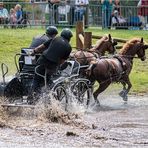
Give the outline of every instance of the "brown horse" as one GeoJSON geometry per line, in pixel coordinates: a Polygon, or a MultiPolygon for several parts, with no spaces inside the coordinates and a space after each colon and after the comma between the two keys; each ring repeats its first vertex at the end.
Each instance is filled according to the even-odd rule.
{"type": "Polygon", "coordinates": [[[97,103],[99,103],[98,98],[97,100],[98,95],[102,92],[113,82],[121,82],[123,86],[123,90],[118,94],[124,99],[122,100],[127,101],[127,95],[129,91],[132,86],[131,81],[130,83],[129,75],[132,69],[133,61],[133,57],[134,59],[136,54],[143,62],[146,59],[145,54],[145,49],[147,49],[148,47],[148,45],[144,45],[143,38],[140,39],[134,39],[130,40],[126,43],[125,43],[123,47],[120,51],[118,55],[117,55],[112,58],[107,58],[98,60],[97,64],[94,65],[96,66],[92,69],[92,73],[90,77],[89,78],[92,82],[96,81],[99,83],[99,87],[98,88],[94,93],[94,98],[97,103]],[[127,89],[126,87],[127,84],[127,89]]]}
{"type": "Polygon", "coordinates": [[[117,42],[113,40],[110,34],[108,36],[104,36],[99,40],[97,42],[95,46],[87,51],[81,50],[74,52],[71,54],[71,57],[74,57],[80,64],[84,65],[89,64],[93,61],[96,61],[97,58],[103,56],[104,56],[106,51],[111,54],[114,54],[116,52],[115,47],[116,44],[117,46],[117,42]]]}

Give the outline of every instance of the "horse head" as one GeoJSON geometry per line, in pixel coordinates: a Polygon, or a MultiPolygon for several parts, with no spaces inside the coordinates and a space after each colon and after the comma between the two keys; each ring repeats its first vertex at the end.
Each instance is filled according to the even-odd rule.
{"type": "Polygon", "coordinates": [[[141,40],[137,49],[137,54],[138,58],[139,58],[143,61],[146,59],[145,50],[148,49],[148,45],[144,45],[143,38],[141,38],[141,40]]]}
{"type": "Polygon", "coordinates": [[[111,35],[109,34],[108,36],[104,36],[99,40],[98,40],[96,44],[92,49],[91,47],[90,51],[94,51],[94,52],[98,53],[99,56],[104,56],[106,51],[110,54],[114,54],[116,52],[115,47],[117,44],[117,42],[116,41],[112,39],[111,35]]]}
{"type": "Polygon", "coordinates": [[[123,47],[120,52],[120,54],[124,56],[125,57],[127,57],[133,59],[135,56],[136,54],[143,62],[146,58],[145,53],[145,51],[148,47],[148,45],[145,45],[142,37],[141,39],[134,38],[134,39],[129,40],[123,47]]]}

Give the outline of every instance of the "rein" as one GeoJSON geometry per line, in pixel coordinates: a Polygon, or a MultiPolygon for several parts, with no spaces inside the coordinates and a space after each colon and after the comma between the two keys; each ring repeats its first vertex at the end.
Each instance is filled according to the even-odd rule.
{"type": "MultiPolygon", "coordinates": [[[[83,50],[82,52],[84,57],[77,57],[75,56],[76,54],[75,52],[74,56],[76,59],[87,59],[95,57],[95,55],[91,56],[88,56],[88,57],[84,54],[83,50]]],[[[80,49],[80,51],[81,51],[81,50],[80,49]]]]}
{"type": "Polygon", "coordinates": [[[119,55],[119,56],[127,58],[140,58],[136,56],[125,55],[119,55]]]}

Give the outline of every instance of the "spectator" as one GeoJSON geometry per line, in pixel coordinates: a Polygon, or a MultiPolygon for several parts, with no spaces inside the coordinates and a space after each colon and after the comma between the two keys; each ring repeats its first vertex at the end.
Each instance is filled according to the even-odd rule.
{"type": "MultiPolygon", "coordinates": [[[[73,35],[71,31],[67,28],[66,28],[62,30],[60,37],[58,37],[54,38],[50,44],[50,45],[47,50],[44,51],[40,57],[37,62],[38,68],[37,67],[37,72],[43,75],[45,75],[45,70],[47,70],[48,80],[49,81],[52,74],[55,73],[59,65],[63,64],[65,61],[69,56],[72,49],[70,43],[69,45],[70,40],[73,35]]],[[[38,91],[43,84],[44,83],[44,79],[38,75],[36,73],[35,75],[33,85],[33,91],[38,91]]],[[[35,48],[34,51],[34,53],[39,53],[38,48],[35,48]]],[[[45,43],[46,45],[46,42],[45,43]]]]}
{"type": "Polygon", "coordinates": [[[139,1],[137,7],[138,5],[138,15],[140,19],[140,20],[142,23],[144,28],[146,28],[146,24],[148,23],[147,20],[148,22],[148,0],[141,0],[139,1]]]}
{"type": "Polygon", "coordinates": [[[75,1],[73,0],[67,0],[67,2],[70,6],[70,13],[69,17],[70,15],[69,20],[70,26],[72,29],[73,24],[74,26],[74,22],[75,8],[75,1]]]}
{"type": "Polygon", "coordinates": [[[10,11],[10,27],[12,28],[16,28],[16,25],[17,21],[15,9],[11,8],[10,11]]]}
{"type": "Polygon", "coordinates": [[[103,18],[102,23],[102,28],[106,28],[110,29],[111,27],[111,17],[113,4],[113,0],[101,0],[102,8],[102,20],[103,18]]]}
{"type": "Polygon", "coordinates": [[[3,2],[0,2],[0,24],[4,24],[4,27],[7,27],[6,23],[7,25],[9,21],[9,16],[8,12],[6,8],[4,8],[4,6],[3,2]]]}
{"type": "Polygon", "coordinates": [[[17,24],[20,25],[23,19],[23,15],[22,11],[21,6],[22,5],[18,4],[15,6],[16,16],[17,20],[17,24]]]}
{"type": "Polygon", "coordinates": [[[49,20],[49,24],[53,25],[54,24],[58,24],[58,2],[59,4],[61,0],[48,0],[48,5],[50,13],[49,11],[49,13],[53,14],[49,16],[50,18],[48,19],[52,21],[50,22],[49,20]],[[51,12],[51,10],[52,10],[52,11],[51,12]],[[55,18],[52,18],[53,17],[55,18]]]}
{"type": "Polygon", "coordinates": [[[121,9],[120,4],[120,0],[114,0],[113,9],[113,13],[116,9],[117,10],[119,15],[121,15],[121,9]]]}
{"type": "Polygon", "coordinates": [[[116,29],[128,29],[129,26],[137,27],[141,27],[142,23],[140,22],[127,22],[125,18],[118,14],[120,13],[116,10],[115,10],[112,17],[112,24],[115,28],[116,26],[116,29]]]}
{"type": "Polygon", "coordinates": [[[75,6],[76,4],[75,13],[75,21],[82,21],[83,19],[83,15],[84,17],[85,21],[84,19],[85,23],[85,28],[89,27],[88,26],[88,11],[87,13],[88,9],[87,6],[89,3],[89,1],[87,0],[75,0],[75,6]]]}

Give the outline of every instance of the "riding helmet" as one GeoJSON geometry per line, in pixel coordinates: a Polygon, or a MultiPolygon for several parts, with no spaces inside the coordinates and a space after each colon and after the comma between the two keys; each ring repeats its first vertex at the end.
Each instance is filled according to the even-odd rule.
{"type": "Polygon", "coordinates": [[[61,36],[68,40],[69,42],[72,36],[73,38],[73,34],[72,31],[68,28],[64,28],[61,33],[61,36]]]}
{"type": "Polygon", "coordinates": [[[46,34],[50,36],[54,35],[55,33],[55,35],[58,34],[58,31],[56,27],[54,26],[48,26],[46,29],[46,34]]]}

